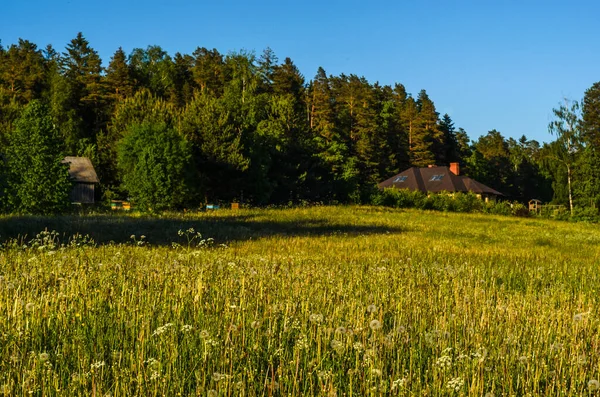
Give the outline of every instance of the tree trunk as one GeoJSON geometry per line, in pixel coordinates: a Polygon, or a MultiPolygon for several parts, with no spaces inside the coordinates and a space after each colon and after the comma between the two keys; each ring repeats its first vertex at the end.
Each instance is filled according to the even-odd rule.
{"type": "Polygon", "coordinates": [[[569,199],[570,211],[572,217],[573,215],[573,202],[572,198],[571,179],[571,169],[570,165],[567,165],[568,188],[569,199]]]}

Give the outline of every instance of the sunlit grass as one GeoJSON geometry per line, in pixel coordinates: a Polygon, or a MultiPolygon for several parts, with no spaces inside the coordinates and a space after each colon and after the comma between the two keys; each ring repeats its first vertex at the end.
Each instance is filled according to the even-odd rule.
{"type": "MultiPolygon", "coordinates": [[[[600,373],[599,260],[600,233],[595,226],[530,219],[414,211],[400,211],[371,207],[325,207],[287,210],[249,210],[179,215],[155,221],[146,218],[110,217],[96,233],[111,232],[116,243],[90,247],[6,249],[0,252],[0,395],[126,396],[251,395],[474,395],[594,395],[600,373]],[[203,236],[190,241],[176,232],[192,227],[203,236]],[[144,235],[149,244],[136,244],[128,234],[144,235]],[[214,245],[197,247],[199,241],[215,236],[214,245]],[[178,247],[167,244],[169,237],[178,247]]],[[[87,219],[63,218],[46,220],[78,232],[87,219]]],[[[14,228],[10,218],[1,218],[0,223],[14,228]]]]}

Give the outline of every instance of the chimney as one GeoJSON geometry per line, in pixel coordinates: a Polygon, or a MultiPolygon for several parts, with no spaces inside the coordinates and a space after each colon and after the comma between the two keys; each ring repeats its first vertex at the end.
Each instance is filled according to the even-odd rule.
{"type": "Polygon", "coordinates": [[[458,176],[460,173],[459,163],[457,162],[452,162],[454,163],[450,163],[450,172],[454,173],[453,174],[458,176]]]}

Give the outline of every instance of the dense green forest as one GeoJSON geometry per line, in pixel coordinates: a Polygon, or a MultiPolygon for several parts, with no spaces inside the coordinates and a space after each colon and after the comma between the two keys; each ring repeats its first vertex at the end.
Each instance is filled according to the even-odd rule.
{"type": "Polygon", "coordinates": [[[119,47],[106,66],[81,32],[60,53],[49,45],[43,49],[26,40],[0,48],[0,172],[4,211],[34,212],[45,199],[49,208],[69,191],[59,159],[66,155],[90,157],[101,181],[100,193],[103,199],[131,197],[140,207],[175,208],[211,201],[241,200],[258,205],[294,202],[369,202],[377,183],[411,166],[443,165],[459,161],[463,173],[504,193],[508,198],[523,201],[533,198],[568,205],[570,195],[575,206],[596,206],[600,198],[600,157],[600,82],[589,88],[581,102],[557,100],[556,117],[549,127],[555,141],[542,145],[534,140],[506,138],[494,128],[473,142],[448,114],[440,115],[425,89],[413,97],[400,82],[392,86],[378,84],[353,74],[333,76],[320,67],[312,79],[305,79],[289,57],[281,61],[268,47],[259,57],[251,52],[232,52],[225,55],[216,50],[198,47],[192,54],[169,54],[159,46],[135,49],[128,55],[119,47]],[[53,197],[39,198],[51,190],[53,197]]]}

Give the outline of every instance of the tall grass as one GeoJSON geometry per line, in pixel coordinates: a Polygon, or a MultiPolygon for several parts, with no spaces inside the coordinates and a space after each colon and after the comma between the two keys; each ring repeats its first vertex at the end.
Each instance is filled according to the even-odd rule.
{"type": "MultiPolygon", "coordinates": [[[[140,232],[127,242],[90,246],[89,242],[62,247],[53,238],[24,248],[4,248],[0,253],[0,395],[126,396],[351,395],[594,395],[599,375],[600,333],[598,264],[600,232],[592,226],[540,220],[366,207],[325,207],[305,209],[227,212],[173,218],[172,224],[189,226],[181,232],[159,230],[140,241],[140,232]],[[168,245],[162,233],[169,234],[178,245],[168,245]],[[203,225],[213,232],[196,238],[203,225]],[[217,236],[213,245],[206,242],[211,235],[217,236]]],[[[138,224],[149,230],[143,220],[123,218],[119,227],[127,233],[138,224]]],[[[56,219],[48,221],[74,225],[74,232],[82,220],[56,219]]]]}

